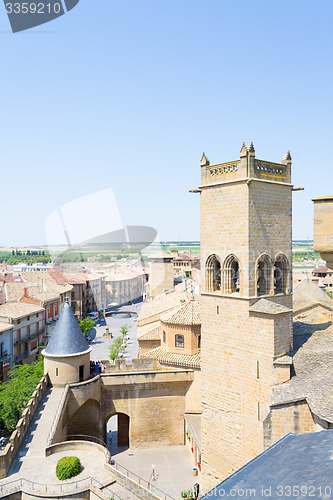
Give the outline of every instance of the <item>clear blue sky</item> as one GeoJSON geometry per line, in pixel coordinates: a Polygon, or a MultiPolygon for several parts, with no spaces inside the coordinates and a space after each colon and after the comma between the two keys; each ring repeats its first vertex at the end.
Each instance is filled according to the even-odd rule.
{"type": "Polygon", "coordinates": [[[1,222],[0,245],[28,245],[45,243],[44,224],[46,217],[60,206],[78,198],[106,188],[113,189],[124,224],[152,226],[157,229],[161,240],[199,240],[199,196],[187,192],[200,184],[200,156],[204,150],[213,164],[238,158],[242,141],[248,144],[253,140],[258,158],[279,162],[289,148],[293,158],[293,181],[296,186],[304,186],[305,191],[294,194],[294,239],[312,238],[313,212],[311,197],[333,193],[331,152],[333,103],[332,36],[333,1],[329,0],[278,0],[228,0],[80,0],[79,4],[69,13],[39,28],[16,34],[11,33],[4,6],[0,5],[1,122],[1,222]]]}

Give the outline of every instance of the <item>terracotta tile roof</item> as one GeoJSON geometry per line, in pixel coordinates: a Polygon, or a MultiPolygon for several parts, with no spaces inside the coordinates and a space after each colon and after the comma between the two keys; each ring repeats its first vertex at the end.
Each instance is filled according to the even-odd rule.
{"type": "Polygon", "coordinates": [[[195,261],[200,260],[200,256],[198,255],[182,253],[183,254],[178,254],[178,256],[174,258],[174,261],[195,261]]]}
{"type": "Polygon", "coordinates": [[[20,318],[25,316],[39,312],[43,312],[45,309],[40,306],[33,305],[21,303],[12,303],[0,305],[0,317],[16,318],[20,318]]]}
{"type": "Polygon", "coordinates": [[[201,325],[201,303],[197,300],[190,300],[179,307],[175,310],[169,312],[161,316],[161,321],[167,323],[185,325],[201,325]]]}
{"type": "Polygon", "coordinates": [[[158,360],[162,364],[167,364],[179,366],[183,367],[196,368],[200,368],[201,360],[201,353],[199,352],[193,355],[174,353],[169,352],[163,347],[158,347],[151,350],[146,353],[140,355],[141,358],[149,358],[158,360]]]}
{"type": "Polygon", "coordinates": [[[139,340],[141,337],[154,330],[159,329],[160,325],[160,321],[155,321],[153,322],[143,326],[138,326],[137,331],[137,339],[139,340]]]}
{"type": "Polygon", "coordinates": [[[145,340],[160,340],[161,336],[160,337],[160,332],[159,328],[154,328],[154,329],[142,335],[138,338],[138,342],[140,343],[140,341],[145,340]]]}
{"type": "Polygon", "coordinates": [[[28,288],[26,283],[6,283],[6,301],[9,302],[16,302],[23,296],[24,292],[24,288],[28,288]]]}
{"type": "MultiPolygon", "coordinates": [[[[154,298],[153,300],[144,302],[138,316],[138,321],[146,319],[157,314],[162,314],[167,311],[181,305],[181,300],[187,300],[188,297],[187,292],[177,290],[169,291],[169,293],[163,293],[154,298]]],[[[183,284],[181,284],[182,290],[183,288],[183,284]]]]}
{"type": "Polygon", "coordinates": [[[63,273],[57,268],[53,268],[47,271],[47,272],[50,277],[57,283],[60,284],[66,284],[67,282],[65,277],[63,273]]]}
{"type": "Polygon", "coordinates": [[[63,284],[59,283],[54,279],[50,273],[50,271],[55,271],[52,269],[48,271],[30,271],[24,275],[26,285],[32,283],[40,287],[43,279],[44,286],[45,290],[50,292],[54,292],[60,294],[73,290],[73,286],[69,284],[63,284]]]}

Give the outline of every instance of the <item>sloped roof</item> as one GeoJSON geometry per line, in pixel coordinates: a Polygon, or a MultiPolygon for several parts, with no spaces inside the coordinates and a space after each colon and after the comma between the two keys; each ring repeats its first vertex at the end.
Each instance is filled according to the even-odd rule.
{"type": "Polygon", "coordinates": [[[333,393],[332,389],[333,379],[333,328],[330,313],[325,314],[317,310],[308,312],[299,317],[299,320],[294,322],[293,328],[294,346],[296,352],[293,357],[293,362],[295,371],[295,375],[288,381],[280,385],[273,385],[270,405],[274,405],[287,404],[294,401],[306,400],[312,412],[319,417],[326,421],[333,423],[333,393]]]}
{"type": "MultiPolygon", "coordinates": [[[[138,316],[138,322],[139,322],[157,314],[161,314],[180,305],[182,300],[187,300],[187,292],[181,291],[176,286],[176,289],[167,293],[163,293],[155,297],[153,300],[144,302],[138,316]]],[[[183,284],[180,285],[183,287],[183,284]]]]}
{"type": "Polygon", "coordinates": [[[0,317],[16,318],[20,318],[26,316],[36,313],[44,311],[44,309],[40,306],[28,304],[20,303],[8,303],[0,305],[0,317]]]}
{"type": "Polygon", "coordinates": [[[161,363],[187,367],[192,368],[200,368],[201,360],[201,352],[192,355],[177,353],[168,352],[164,347],[158,347],[140,355],[141,358],[145,358],[156,359],[161,363]]]}
{"type": "Polygon", "coordinates": [[[138,338],[138,342],[142,341],[143,340],[160,340],[160,332],[159,328],[156,328],[142,335],[138,338]]]}
{"type": "Polygon", "coordinates": [[[293,293],[293,303],[294,315],[297,315],[298,312],[305,309],[318,304],[328,309],[332,310],[333,304],[333,300],[316,284],[308,277],[306,277],[299,283],[295,287],[293,293]]]}
{"type": "Polygon", "coordinates": [[[52,357],[64,357],[82,354],[89,351],[91,349],[84,337],[70,305],[66,303],[61,314],[59,319],[56,324],[54,331],[48,344],[43,353],[52,357]]]}
{"type": "Polygon", "coordinates": [[[185,325],[201,325],[201,309],[200,302],[196,300],[190,300],[176,309],[169,312],[165,314],[161,317],[161,321],[167,323],[185,325]]]}
{"type": "Polygon", "coordinates": [[[201,497],[201,500],[208,500],[226,498],[240,498],[241,491],[247,497],[265,498],[265,494],[272,499],[287,498],[291,489],[295,493],[290,496],[298,499],[311,497],[311,491],[318,492],[333,474],[332,450],[333,446],[333,430],[327,430],[322,432],[309,433],[297,435],[289,434],[249,462],[201,497]],[[247,496],[244,492],[250,492],[247,496]]]}
{"type": "Polygon", "coordinates": [[[153,340],[160,339],[160,335],[159,331],[160,325],[160,321],[156,321],[146,325],[138,327],[137,336],[138,341],[143,340],[153,340]]]}
{"type": "Polygon", "coordinates": [[[260,313],[265,314],[274,315],[292,312],[292,310],[280,304],[278,304],[272,301],[262,298],[261,298],[251,306],[250,305],[249,311],[252,312],[260,313]]]}

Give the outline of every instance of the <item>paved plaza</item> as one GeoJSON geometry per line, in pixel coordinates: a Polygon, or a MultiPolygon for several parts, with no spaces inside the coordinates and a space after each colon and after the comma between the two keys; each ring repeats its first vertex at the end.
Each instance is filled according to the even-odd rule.
{"type": "Polygon", "coordinates": [[[97,323],[95,327],[90,333],[91,340],[89,345],[92,347],[91,360],[96,361],[109,359],[109,347],[112,343],[114,339],[120,336],[120,328],[126,324],[129,328],[128,336],[130,337],[130,341],[126,341],[127,347],[123,352],[123,358],[129,361],[132,359],[137,358],[138,354],[137,331],[137,326],[136,317],[130,316],[127,317],[122,314],[115,314],[118,313],[133,312],[138,314],[142,306],[142,301],[131,304],[122,306],[114,309],[114,312],[111,316],[109,312],[106,318],[106,322],[103,322],[101,326],[97,323]],[[113,338],[104,336],[107,325],[109,328],[109,333],[113,335],[113,338]]]}

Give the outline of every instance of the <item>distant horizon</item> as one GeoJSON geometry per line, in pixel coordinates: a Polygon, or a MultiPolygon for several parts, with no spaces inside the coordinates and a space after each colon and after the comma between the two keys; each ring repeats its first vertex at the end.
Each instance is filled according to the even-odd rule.
{"type": "MultiPolygon", "coordinates": [[[[151,243],[143,241],[133,242],[127,242],[101,243],[97,244],[101,246],[114,245],[130,245],[145,244],[149,244],[149,246],[158,246],[183,243],[185,245],[192,244],[200,245],[200,240],[164,240],[166,241],[155,242],[151,243]]],[[[65,247],[67,248],[65,244],[53,245],[50,248],[47,244],[21,245],[8,245],[0,246],[0,251],[8,251],[4,249],[17,250],[25,249],[27,250],[34,249],[38,249],[59,248],[65,247]]],[[[291,243],[298,243],[296,242],[305,243],[313,243],[313,239],[306,239],[293,239],[291,243]]],[[[92,243],[91,244],[79,245],[74,245],[72,250],[75,250],[75,247],[81,248],[85,246],[96,246],[96,244],[92,243]]],[[[67,250],[70,251],[71,247],[67,250]]]]}

